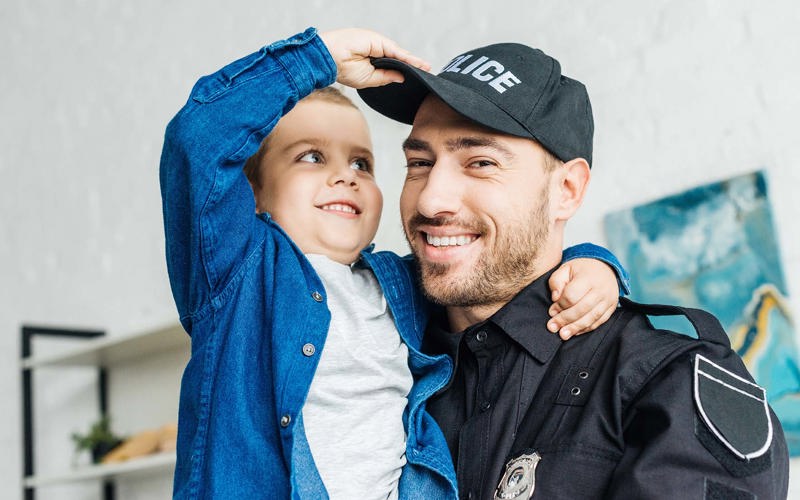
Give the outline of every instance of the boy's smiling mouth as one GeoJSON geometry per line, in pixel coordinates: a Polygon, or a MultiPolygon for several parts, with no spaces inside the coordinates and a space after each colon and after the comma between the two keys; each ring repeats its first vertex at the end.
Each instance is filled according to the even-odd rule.
{"type": "Polygon", "coordinates": [[[361,212],[360,208],[352,202],[342,200],[338,200],[317,206],[317,208],[327,212],[331,212],[337,215],[352,216],[359,215],[361,212]]]}

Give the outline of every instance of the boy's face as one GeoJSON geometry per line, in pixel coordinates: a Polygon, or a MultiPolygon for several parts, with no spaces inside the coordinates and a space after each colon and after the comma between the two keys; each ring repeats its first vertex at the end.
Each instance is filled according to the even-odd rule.
{"type": "Polygon", "coordinates": [[[370,244],[376,233],[382,208],[382,195],[374,180],[372,146],[367,125],[362,113],[358,109],[318,99],[302,100],[280,120],[268,139],[268,146],[261,162],[262,186],[256,190],[257,210],[269,212],[273,218],[305,253],[322,254],[340,263],[349,264],[356,261],[361,250],[370,244]]]}

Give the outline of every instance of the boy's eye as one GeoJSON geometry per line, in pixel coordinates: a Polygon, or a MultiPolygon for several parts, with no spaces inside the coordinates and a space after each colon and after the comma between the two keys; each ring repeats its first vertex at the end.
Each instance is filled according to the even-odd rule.
{"type": "Polygon", "coordinates": [[[368,160],[363,158],[359,158],[353,160],[350,165],[352,169],[362,171],[367,173],[371,172],[371,166],[368,160]]]}
{"type": "Polygon", "coordinates": [[[312,163],[322,163],[324,159],[322,155],[318,152],[314,151],[311,151],[304,154],[298,158],[298,161],[312,163]]]}

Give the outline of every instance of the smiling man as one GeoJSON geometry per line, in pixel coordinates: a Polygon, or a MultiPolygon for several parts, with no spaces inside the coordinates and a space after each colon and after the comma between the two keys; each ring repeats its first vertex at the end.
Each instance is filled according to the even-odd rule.
{"type": "MultiPolygon", "coordinates": [[[[451,326],[460,330],[492,314],[537,277],[536,269],[551,267],[560,261],[561,253],[554,240],[548,240],[551,183],[555,162],[547,151],[533,141],[513,136],[503,137],[466,119],[434,96],[428,96],[415,117],[413,133],[404,143],[408,171],[401,202],[405,230],[414,253],[417,257],[426,293],[438,303],[449,305],[451,326]],[[531,169],[529,165],[542,165],[545,169],[531,169]]],[[[584,184],[573,186],[570,207],[576,207],[574,195],[584,184]]],[[[581,178],[585,177],[584,160],[574,174],[581,178]]]]}
{"type": "Polygon", "coordinates": [[[670,306],[647,306],[625,301],[597,333],[565,343],[545,330],[550,304],[547,279],[560,261],[566,221],[579,209],[591,175],[593,123],[591,106],[584,84],[562,75],[559,62],[540,51],[520,44],[505,43],[479,48],[457,56],[436,76],[391,59],[374,60],[375,66],[404,72],[404,83],[358,91],[368,104],[386,116],[414,126],[403,146],[407,161],[407,175],[400,202],[405,234],[416,258],[425,295],[443,307],[426,332],[423,348],[428,354],[450,354],[457,364],[451,381],[426,405],[444,433],[456,469],[460,497],[469,499],[586,498],[785,498],[788,484],[788,456],[781,426],[767,404],[763,389],[754,383],[714,317],[702,311],[670,306]],[[654,329],[646,315],[683,314],[693,323],[699,339],[654,329]]]}

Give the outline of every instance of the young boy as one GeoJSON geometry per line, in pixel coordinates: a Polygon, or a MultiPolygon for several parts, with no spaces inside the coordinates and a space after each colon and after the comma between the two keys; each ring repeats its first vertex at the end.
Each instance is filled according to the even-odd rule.
{"type": "MultiPolygon", "coordinates": [[[[383,201],[374,179],[371,144],[365,120],[354,104],[333,90],[312,91],[339,81],[354,86],[385,84],[400,76],[373,69],[368,57],[393,56],[422,68],[424,64],[379,35],[361,30],[329,33],[327,47],[312,28],[301,34],[273,44],[197,81],[188,102],[167,127],[161,166],[161,177],[169,275],[182,323],[192,338],[192,354],[182,381],[174,498],[456,498],[457,493],[450,455],[440,430],[425,410],[425,400],[444,386],[453,371],[450,358],[426,356],[419,351],[427,307],[416,288],[412,259],[367,249],[376,232],[383,201]]],[[[599,299],[596,290],[586,293],[586,280],[570,283],[585,300],[560,314],[558,327],[599,306],[616,303],[616,284],[610,272],[599,299]]],[[[605,264],[585,260],[583,265],[603,276],[605,264]]],[[[563,299],[558,310],[571,306],[563,299]]]]}

